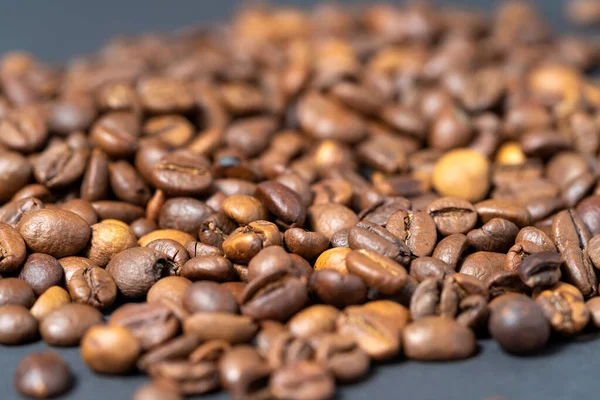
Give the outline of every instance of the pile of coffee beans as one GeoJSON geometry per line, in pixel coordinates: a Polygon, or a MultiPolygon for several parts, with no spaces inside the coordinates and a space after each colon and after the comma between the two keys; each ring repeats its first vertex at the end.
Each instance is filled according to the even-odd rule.
{"type": "MultiPolygon", "coordinates": [[[[589,39],[555,36],[529,4],[508,1],[490,19],[466,10],[421,5],[344,8],[326,5],[307,13],[291,9],[243,9],[229,25],[114,40],[96,54],[75,59],[58,69],[20,51],[3,55],[0,65],[0,344],[15,345],[42,339],[52,346],[80,346],[82,359],[99,374],[146,373],[153,381],[136,392],[135,399],[174,399],[224,389],[235,399],[330,399],[337,385],[362,379],[374,364],[391,359],[449,361],[475,356],[478,340],[491,336],[509,353],[539,353],[551,338],[569,337],[600,327],[599,269],[600,265],[600,86],[586,73],[600,64],[600,44],[589,39]]],[[[15,385],[24,396],[43,397],[65,393],[73,380],[69,367],[55,351],[27,356],[16,369],[15,385]]]]}

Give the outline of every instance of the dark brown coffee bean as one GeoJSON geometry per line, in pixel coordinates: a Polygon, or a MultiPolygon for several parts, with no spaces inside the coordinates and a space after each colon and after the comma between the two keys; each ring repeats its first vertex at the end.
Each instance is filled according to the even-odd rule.
{"type": "Polygon", "coordinates": [[[21,394],[28,397],[37,398],[47,398],[59,396],[69,391],[73,383],[73,378],[69,366],[58,353],[50,351],[34,353],[28,355],[20,361],[15,371],[14,380],[14,385],[21,394]]]}
{"type": "Polygon", "coordinates": [[[475,336],[469,328],[463,326],[450,318],[444,317],[434,316],[421,319],[408,325],[404,331],[403,336],[404,351],[407,357],[418,360],[454,360],[467,358],[473,355],[476,349],[476,341],[475,336]]]}
{"type": "Polygon", "coordinates": [[[449,275],[455,274],[455,270],[450,266],[441,260],[431,257],[421,257],[416,259],[411,263],[410,270],[410,274],[419,282],[429,278],[442,279],[449,275]]]}
{"type": "Polygon", "coordinates": [[[221,339],[233,344],[249,342],[254,337],[258,330],[258,325],[249,317],[229,313],[209,312],[197,312],[186,318],[183,324],[183,331],[187,334],[195,334],[200,340],[205,341],[217,339],[221,339]]]}
{"type": "Polygon", "coordinates": [[[439,233],[443,236],[447,236],[456,233],[465,233],[474,228],[477,221],[477,214],[473,205],[466,201],[455,198],[445,197],[433,201],[428,207],[427,211],[433,219],[437,227],[439,233]]]}
{"type": "Polygon", "coordinates": [[[551,238],[547,234],[540,230],[534,227],[530,226],[524,228],[519,231],[519,233],[515,239],[515,243],[528,242],[535,245],[539,247],[544,251],[552,251],[556,252],[557,250],[551,238]]]}
{"type": "Polygon", "coordinates": [[[163,157],[153,168],[151,174],[151,181],[154,186],[162,190],[169,196],[193,196],[203,194],[210,186],[212,182],[212,177],[207,160],[201,158],[193,158],[187,155],[172,154],[163,157]]]}
{"type": "Polygon", "coordinates": [[[187,396],[200,395],[214,390],[219,387],[219,377],[217,367],[214,363],[193,363],[183,360],[170,360],[154,363],[149,367],[148,373],[156,381],[163,382],[177,388],[177,392],[187,396]]]}
{"type": "Polygon", "coordinates": [[[77,346],[85,333],[91,326],[103,324],[103,315],[96,309],[88,305],[80,304],[65,304],[47,315],[40,323],[40,333],[44,341],[50,345],[55,346],[77,346]]]}
{"type": "Polygon", "coordinates": [[[594,297],[586,302],[586,307],[590,313],[590,318],[591,322],[593,325],[593,327],[597,329],[600,325],[600,316],[599,311],[600,301],[598,297],[594,297]]]}
{"type": "Polygon", "coordinates": [[[96,201],[92,203],[92,205],[98,216],[99,220],[112,219],[121,221],[127,223],[129,223],[139,218],[143,217],[145,213],[142,207],[127,203],[118,201],[107,201],[96,201]]]}
{"type": "Polygon", "coordinates": [[[550,327],[540,307],[531,299],[524,295],[519,294],[509,293],[495,299],[490,305],[491,314],[489,321],[489,330],[492,336],[502,347],[505,351],[516,354],[529,353],[537,351],[544,347],[550,336],[550,327]]]}
{"type": "Polygon", "coordinates": [[[161,344],[175,336],[179,330],[179,322],[171,310],[163,304],[140,303],[138,304],[127,304],[122,306],[113,313],[107,323],[113,326],[121,326],[127,329],[138,339],[142,349],[146,350],[152,348],[161,344]]]}
{"type": "Polygon", "coordinates": [[[382,360],[391,358],[397,354],[400,348],[400,333],[394,325],[394,324],[381,314],[373,310],[358,306],[347,307],[339,316],[336,324],[338,333],[352,337],[363,351],[372,358],[378,360],[382,360]]]}
{"type": "Polygon", "coordinates": [[[30,284],[36,296],[39,296],[52,286],[59,285],[63,279],[63,270],[61,266],[55,258],[46,254],[34,253],[29,256],[26,261],[24,266],[19,275],[19,278],[30,284]]]}
{"type": "MultiPolygon", "coordinates": [[[[137,365],[142,371],[147,371],[153,364],[167,360],[174,360],[188,357],[199,346],[200,342],[196,336],[192,334],[178,336],[156,347],[145,354],[138,360],[137,365]]],[[[190,361],[196,362],[196,360],[190,361]]],[[[201,362],[202,360],[197,360],[201,362]]]]}
{"type": "Polygon", "coordinates": [[[181,82],[167,77],[153,76],[148,76],[137,83],[137,92],[145,110],[154,113],[159,113],[182,112],[189,110],[193,104],[193,99],[187,87],[181,82]]]}
{"type": "Polygon", "coordinates": [[[330,203],[328,204],[324,204],[314,205],[309,208],[309,221],[313,230],[325,236],[329,239],[338,231],[342,229],[349,229],[359,222],[357,215],[347,207],[336,204],[330,203]]]}
{"type": "Polygon", "coordinates": [[[314,349],[313,348],[307,339],[294,337],[290,332],[283,331],[274,335],[266,352],[266,360],[270,367],[275,370],[284,366],[295,363],[299,361],[309,360],[313,358],[314,349]]]}
{"type": "Polygon", "coordinates": [[[249,157],[256,156],[266,149],[273,133],[277,130],[277,122],[274,118],[266,116],[260,116],[241,119],[232,123],[224,132],[224,140],[231,148],[238,149],[245,155],[249,157]]]}
{"type": "Polygon", "coordinates": [[[595,296],[597,293],[597,280],[592,263],[588,255],[587,251],[581,249],[575,244],[568,242],[561,254],[563,260],[562,269],[562,273],[565,281],[577,287],[586,298],[595,296]]]}
{"type": "Polygon", "coordinates": [[[66,135],[74,131],[84,131],[88,129],[96,117],[96,109],[93,97],[86,94],[74,92],[63,95],[49,104],[48,109],[48,123],[50,130],[61,134],[66,135]]]}
{"type": "Polygon", "coordinates": [[[590,232],[579,215],[572,209],[568,209],[560,212],[554,216],[552,224],[552,237],[558,250],[562,253],[569,244],[575,245],[581,249],[586,249],[588,242],[592,236],[590,232]]]}
{"type": "Polygon", "coordinates": [[[359,214],[359,218],[363,221],[368,221],[381,226],[385,226],[391,216],[399,210],[408,210],[411,206],[411,201],[403,197],[389,197],[384,200],[379,201],[375,203],[370,207],[363,209],[359,214]]]}
{"type": "Polygon", "coordinates": [[[87,244],[90,237],[90,228],[87,222],[77,215],[71,212],[57,209],[44,209],[26,214],[20,221],[17,227],[28,247],[34,251],[51,255],[57,258],[73,255],[82,250],[87,244]]]}
{"type": "Polygon", "coordinates": [[[89,368],[98,373],[107,374],[125,374],[132,370],[141,352],[141,348],[139,343],[135,336],[127,329],[121,326],[109,325],[107,326],[94,326],[87,331],[82,340],[80,350],[82,358],[89,368]]]}
{"type": "Polygon", "coordinates": [[[271,397],[271,395],[268,383],[271,369],[254,348],[250,346],[242,345],[244,346],[237,346],[226,352],[220,360],[218,365],[222,386],[235,398],[242,398],[258,399],[271,397]]]}
{"type": "Polygon", "coordinates": [[[114,256],[122,251],[137,246],[137,241],[133,232],[126,223],[116,220],[108,219],[91,226],[91,236],[89,244],[84,253],[88,258],[100,267],[105,267],[114,256]]]}
{"type": "Polygon", "coordinates": [[[235,275],[233,266],[227,258],[217,255],[207,255],[192,258],[184,264],[180,271],[181,276],[183,276],[193,281],[202,280],[207,280],[219,282],[229,281],[235,275]]]}
{"type": "Polygon", "coordinates": [[[16,345],[31,342],[38,338],[38,322],[29,311],[28,309],[20,305],[12,304],[0,305],[0,343],[6,345],[16,345]]]}
{"type": "Polygon", "coordinates": [[[432,257],[440,260],[449,265],[452,269],[456,269],[456,268],[462,260],[463,256],[468,248],[467,238],[464,234],[452,234],[441,240],[439,242],[436,246],[433,252],[432,257]]]}
{"type": "Polygon", "coordinates": [[[267,221],[255,221],[246,226],[237,229],[227,237],[223,243],[223,250],[228,259],[234,262],[246,264],[263,248],[270,246],[281,246],[282,242],[282,236],[275,224],[267,221]]]}
{"type": "Polygon", "coordinates": [[[264,205],[256,198],[248,195],[233,195],[228,197],[223,201],[222,206],[223,213],[233,220],[240,226],[244,226],[252,222],[259,220],[264,220],[268,219],[268,212],[264,205]]]}
{"type": "Polygon", "coordinates": [[[192,198],[184,197],[178,197],[166,200],[160,210],[158,224],[161,229],[176,229],[195,235],[198,231],[207,217],[214,212],[203,202],[192,198]]]}
{"type": "Polygon", "coordinates": [[[305,230],[300,228],[292,228],[285,231],[284,236],[284,242],[286,247],[291,253],[296,254],[308,260],[314,260],[329,247],[329,240],[322,234],[305,230]]]}
{"type": "Polygon", "coordinates": [[[335,248],[338,247],[349,247],[348,238],[350,229],[341,229],[331,236],[330,240],[331,246],[335,248]]]}
{"type": "Polygon", "coordinates": [[[514,223],[519,227],[523,227],[529,225],[531,221],[531,217],[525,207],[514,202],[515,201],[494,199],[490,200],[485,200],[474,205],[479,217],[484,224],[487,223],[494,218],[501,218],[514,223]]]}
{"type": "Polygon", "coordinates": [[[496,270],[490,273],[485,283],[488,289],[490,297],[494,298],[509,292],[529,294],[530,290],[521,279],[517,271],[496,270]]]}
{"type": "Polygon", "coordinates": [[[186,243],[184,247],[185,247],[190,257],[190,258],[215,255],[219,256],[223,256],[223,251],[217,247],[208,245],[200,242],[193,241],[186,243]]]}
{"type": "Polygon", "coordinates": [[[589,230],[592,236],[600,235],[600,196],[591,196],[584,199],[577,205],[576,210],[577,213],[581,218],[589,230]]]}
{"type": "Polygon", "coordinates": [[[591,261],[592,261],[593,265],[598,269],[600,265],[600,236],[598,235],[596,236],[595,236],[588,242],[588,246],[587,251],[591,261]]]}
{"type": "Polygon", "coordinates": [[[13,152],[6,152],[5,150],[0,158],[0,201],[8,201],[15,193],[29,182],[32,175],[32,167],[30,161],[20,154],[13,152]]]}
{"type": "Polygon", "coordinates": [[[63,269],[65,281],[65,284],[68,285],[73,275],[77,272],[81,270],[85,270],[87,268],[92,268],[97,266],[94,262],[87,258],[74,256],[58,259],[59,263],[63,269]]]}
{"type": "Polygon", "coordinates": [[[138,239],[158,229],[158,224],[151,220],[144,218],[138,218],[130,223],[129,227],[136,237],[138,239]]]}
{"type": "Polygon", "coordinates": [[[219,312],[236,314],[240,311],[237,302],[231,293],[225,288],[214,282],[195,282],[187,287],[182,299],[182,303],[185,309],[191,313],[200,312],[219,312]]]}
{"type": "Polygon", "coordinates": [[[275,272],[257,277],[255,280],[251,281],[245,289],[241,299],[241,310],[243,314],[258,320],[267,319],[273,319],[282,321],[286,320],[302,308],[308,302],[308,296],[306,284],[303,280],[287,275],[287,271],[275,271],[275,272]]]}
{"type": "Polygon", "coordinates": [[[389,258],[370,250],[362,250],[351,251],[346,258],[346,264],[349,272],[360,277],[366,284],[376,289],[383,294],[391,295],[396,293],[406,284],[406,270],[400,265],[389,258]]]}
{"type": "Polygon", "coordinates": [[[473,132],[471,120],[465,112],[456,107],[449,107],[440,112],[435,118],[430,132],[428,138],[428,143],[430,147],[444,151],[447,151],[455,148],[464,147],[469,144],[473,136],[473,132]]]}
{"type": "Polygon", "coordinates": [[[306,209],[299,195],[288,187],[280,183],[273,181],[261,182],[257,187],[256,196],[276,218],[276,223],[285,228],[303,227],[306,216],[306,209]]]}
{"type": "Polygon", "coordinates": [[[432,254],[437,240],[437,234],[435,222],[430,215],[423,211],[419,211],[413,212],[404,210],[400,210],[391,216],[385,227],[393,234],[406,243],[414,257],[428,256],[432,254]]]}
{"type": "Polygon", "coordinates": [[[515,224],[507,220],[500,218],[493,218],[481,227],[481,228],[470,231],[467,235],[467,243],[477,251],[484,251],[504,253],[508,251],[513,244],[520,229],[515,224]]]}
{"type": "Polygon", "coordinates": [[[171,275],[179,275],[185,263],[189,260],[189,256],[185,248],[177,241],[170,239],[156,239],[147,244],[145,247],[152,249],[164,255],[168,264],[168,273],[171,275]]]}
{"type": "Polygon", "coordinates": [[[335,330],[335,322],[340,312],[334,307],[327,305],[316,304],[303,310],[290,319],[288,323],[288,329],[294,336],[309,339],[320,334],[332,332],[335,330]]]}
{"type": "Polygon", "coordinates": [[[356,250],[361,249],[372,251],[393,259],[403,265],[408,265],[410,262],[411,254],[410,250],[406,244],[386,229],[375,224],[365,221],[361,221],[355,227],[351,228],[348,234],[348,246],[352,249],[356,250]]]}
{"type": "Polygon", "coordinates": [[[106,271],[112,276],[119,290],[125,297],[132,298],[139,298],[145,296],[151,286],[167,273],[168,268],[166,259],[164,255],[151,249],[142,247],[135,247],[123,251],[114,256],[106,267],[106,271]]]}
{"type": "Polygon", "coordinates": [[[155,137],[157,138],[166,145],[176,148],[184,146],[194,135],[194,127],[186,118],[179,115],[167,115],[150,118],[144,125],[143,132],[146,136],[155,137]]]}
{"type": "Polygon", "coordinates": [[[72,144],[68,142],[57,142],[47,147],[45,151],[40,154],[33,166],[34,176],[39,183],[43,184],[49,188],[63,187],[73,183],[79,179],[83,174],[87,164],[90,150],[75,148],[72,144]]]}
{"type": "Polygon", "coordinates": [[[504,260],[505,256],[499,253],[485,252],[477,252],[466,256],[458,272],[472,276],[486,283],[492,273],[503,270],[504,260]]]}
{"type": "Polygon", "coordinates": [[[548,320],[552,328],[557,332],[564,335],[572,335],[584,329],[587,325],[590,319],[590,313],[586,306],[583,296],[577,288],[571,285],[562,282],[554,286],[533,294],[536,302],[540,307],[548,320]]]}
{"type": "Polygon", "coordinates": [[[109,161],[107,155],[96,147],[91,153],[88,163],[83,176],[80,193],[82,199],[90,201],[96,201],[105,199],[108,195],[109,183],[109,161]]]}
{"type": "Polygon", "coordinates": [[[69,293],[74,302],[82,304],[87,304],[100,309],[105,309],[113,304],[117,296],[117,287],[114,280],[108,272],[102,268],[95,266],[90,266],[76,271],[71,275],[67,285],[69,293]]]}
{"type": "Polygon", "coordinates": [[[264,275],[279,271],[289,272],[291,275],[293,272],[293,260],[290,254],[285,251],[281,246],[271,246],[263,249],[258,253],[253,258],[248,265],[247,276],[248,282],[264,275]]]}
{"type": "Polygon", "coordinates": [[[351,305],[359,304],[363,303],[367,295],[367,287],[362,279],[357,276],[351,275],[345,275],[329,268],[313,272],[309,281],[309,290],[312,295],[324,303],[340,308],[351,305]]]}
{"type": "Polygon", "coordinates": [[[120,160],[109,165],[109,179],[112,190],[118,199],[126,202],[141,206],[145,206],[151,196],[150,188],[130,163],[120,160]]]}
{"type": "Polygon", "coordinates": [[[35,300],[35,295],[31,286],[26,281],[16,278],[5,278],[0,280],[0,305],[11,304],[20,305],[29,308],[32,306],[35,300]]]}
{"type": "Polygon", "coordinates": [[[356,343],[352,338],[333,333],[319,336],[318,343],[315,350],[315,360],[325,368],[334,376],[336,380],[343,382],[350,382],[355,381],[367,374],[370,366],[370,361],[367,355],[356,343]]]}
{"type": "Polygon", "coordinates": [[[4,274],[18,271],[25,261],[26,253],[25,243],[19,232],[9,225],[4,223],[0,223],[0,252],[2,253],[2,257],[0,260],[0,272],[4,274]]]}
{"type": "Polygon", "coordinates": [[[40,149],[45,142],[48,136],[48,130],[46,121],[43,114],[39,108],[33,107],[23,107],[21,108],[16,108],[8,112],[6,116],[0,120],[0,144],[9,149],[23,153],[29,153],[40,149]]]}
{"type": "MultiPolygon", "coordinates": [[[[237,227],[236,223],[229,218],[222,212],[218,212],[207,217],[202,223],[198,233],[199,241],[205,244],[216,247],[221,248],[224,241],[237,227]]],[[[255,221],[253,226],[264,225],[261,223],[256,223],[260,221],[255,221]]]]}
{"type": "Polygon", "coordinates": [[[335,385],[333,377],[321,366],[315,362],[305,361],[300,361],[284,367],[274,372],[269,384],[271,393],[278,398],[282,398],[302,400],[306,399],[323,400],[333,398],[335,391],[335,385]]]}
{"type": "Polygon", "coordinates": [[[561,275],[560,270],[562,260],[559,253],[546,251],[530,255],[520,263],[518,268],[520,276],[524,283],[531,288],[535,288],[539,286],[554,286],[559,280],[561,275]]]}
{"type": "Polygon", "coordinates": [[[27,213],[44,208],[44,204],[40,199],[33,197],[30,197],[17,200],[13,200],[0,208],[0,221],[9,225],[15,228],[23,216],[27,213]]]}
{"type": "Polygon", "coordinates": [[[59,205],[59,208],[68,211],[72,212],[78,215],[83,219],[90,225],[92,225],[98,222],[98,218],[96,213],[91,203],[85,200],[79,199],[71,199],[59,205]]]}

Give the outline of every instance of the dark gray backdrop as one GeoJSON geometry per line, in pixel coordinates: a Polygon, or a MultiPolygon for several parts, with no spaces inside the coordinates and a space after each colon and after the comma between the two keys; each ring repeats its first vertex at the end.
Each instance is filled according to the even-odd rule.
{"type": "MultiPolygon", "coordinates": [[[[492,341],[484,341],[477,357],[464,361],[445,364],[430,364],[402,360],[375,368],[370,378],[361,383],[339,389],[339,397],[346,399],[400,399],[423,400],[482,399],[492,396],[504,396],[507,400],[528,399],[597,399],[600,386],[597,357],[600,352],[600,340],[593,338],[578,338],[578,342],[555,344],[543,354],[533,357],[517,357],[505,355],[492,341]]],[[[44,60],[59,62],[75,54],[88,53],[99,47],[101,43],[116,33],[132,34],[150,31],[170,31],[186,25],[226,18],[234,11],[239,2],[232,0],[111,0],[96,1],[64,0],[46,1],[0,0],[0,53],[17,49],[26,49],[44,60]]],[[[77,377],[76,388],[65,398],[74,399],[129,399],[136,388],[145,381],[145,377],[103,377],[92,374],[80,359],[78,349],[60,349],[60,353],[67,359],[77,377]]],[[[12,383],[13,370],[21,357],[30,352],[48,348],[42,343],[19,347],[0,347],[0,399],[18,399],[12,383]]],[[[556,30],[574,29],[567,26],[562,17],[562,2],[558,0],[537,0],[539,5],[556,30]]],[[[486,0],[454,0],[444,2],[472,6],[490,12],[497,2],[486,0]]],[[[274,3],[308,6],[319,2],[314,0],[275,1],[274,3]]],[[[225,394],[211,395],[210,399],[225,399],[225,394]]]]}

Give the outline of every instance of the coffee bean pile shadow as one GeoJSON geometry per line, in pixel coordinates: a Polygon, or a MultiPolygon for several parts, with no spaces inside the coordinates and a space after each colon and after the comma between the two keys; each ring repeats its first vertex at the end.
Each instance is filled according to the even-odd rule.
{"type": "MultiPolygon", "coordinates": [[[[556,36],[526,2],[507,2],[490,18],[465,10],[424,5],[344,7],[325,5],[306,12],[290,9],[246,8],[228,24],[167,34],[113,39],[97,54],[75,58],[59,69],[20,51],[4,54],[0,65],[0,344],[16,345],[42,339],[53,347],[80,346],[83,361],[97,374],[147,374],[153,381],[136,392],[135,399],[178,399],[224,389],[235,399],[331,399],[338,385],[367,378],[372,365],[393,360],[450,361],[476,356],[477,340],[491,335],[508,353],[542,353],[548,342],[600,328],[598,273],[600,266],[600,85],[585,74],[600,65],[600,43],[591,39],[556,36]]],[[[73,374],[57,352],[28,355],[15,369],[15,387],[25,396],[50,397],[69,391],[73,374]]]]}

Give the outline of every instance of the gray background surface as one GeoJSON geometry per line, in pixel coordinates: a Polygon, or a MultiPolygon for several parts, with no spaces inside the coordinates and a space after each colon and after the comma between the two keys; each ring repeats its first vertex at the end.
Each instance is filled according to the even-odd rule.
{"type": "MultiPolygon", "coordinates": [[[[502,396],[506,399],[596,399],[600,390],[600,380],[598,376],[600,341],[596,335],[578,338],[576,343],[556,342],[542,354],[529,357],[517,357],[504,354],[495,343],[488,340],[482,342],[479,355],[469,360],[444,364],[420,363],[401,359],[375,368],[367,381],[340,388],[338,398],[349,399],[478,400],[493,396],[502,396]]],[[[0,53],[16,49],[24,49],[47,61],[59,62],[73,55],[91,52],[99,47],[101,43],[117,33],[132,34],[153,31],[171,31],[187,25],[224,19],[233,12],[240,3],[234,0],[109,0],[97,1],[63,0],[46,1],[0,0],[0,53]]],[[[142,376],[120,377],[105,377],[93,375],[80,359],[78,348],[58,350],[69,362],[77,378],[76,387],[65,398],[73,399],[110,400],[129,399],[136,388],[147,380],[142,376]]],[[[49,348],[42,342],[20,347],[0,347],[0,399],[19,399],[13,387],[12,379],[15,366],[26,353],[49,348]]],[[[562,2],[558,0],[537,0],[538,4],[555,30],[574,30],[562,19],[562,2]]],[[[472,6],[488,12],[499,2],[484,0],[439,0],[438,3],[452,3],[472,6]]],[[[278,4],[297,4],[307,7],[319,2],[314,0],[273,1],[278,4]]],[[[226,399],[225,394],[207,396],[211,399],[226,399]]]]}

